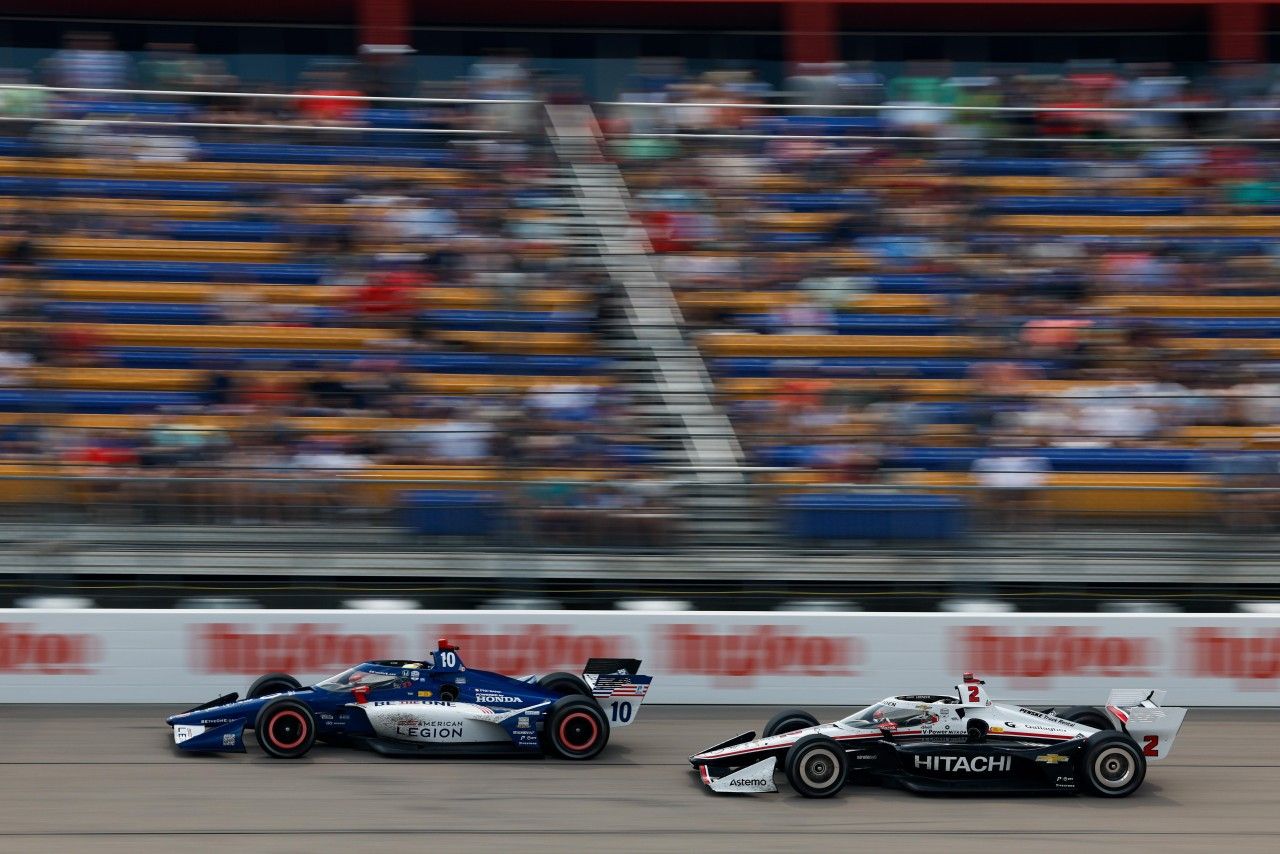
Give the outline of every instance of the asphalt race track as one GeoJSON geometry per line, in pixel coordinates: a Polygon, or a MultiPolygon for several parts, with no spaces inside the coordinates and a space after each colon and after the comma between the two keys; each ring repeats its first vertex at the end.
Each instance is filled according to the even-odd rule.
{"type": "Polygon", "coordinates": [[[176,754],[162,718],[173,709],[142,706],[0,706],[0,851],[294,851],[470,850],[516,852],[602,851],[842,851],[847,850],[1010,851],[1256,851],[1280,851],[1280,710],[1191,710],[1171,759],[1152,766],[1143,789],[1127,800],[1106,801],[1085,797],[923,797],[893,790],[852,787],[828,801],[805,801],[785,787],[778,795],[714,796],[698,784],[684,757],[742,730],[758,728],[773,709],[735,707],[646,707],[635,725],[618,732],[601,760],[585,764],[546,760],[397,760],[319,745],[308,757],[293,762],[268,759],[251,742],[248,755],[201,757],[176,754]]]}

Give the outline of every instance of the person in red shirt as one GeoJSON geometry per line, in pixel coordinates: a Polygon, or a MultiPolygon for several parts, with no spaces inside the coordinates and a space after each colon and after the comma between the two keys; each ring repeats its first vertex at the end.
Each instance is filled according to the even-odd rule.
{"type": "Polygon", "coordinates": [[[426,277],[413,270],[401,269],[372,274],[367,277],[364,284],[354,291],[351,309],[365,322],[375,325],[402,325],[412,319],[418,306],[418,290],[427,283],[426,277]]]}
{"type": "Polygon", "coordinates": [[[364,108],[363,93],[350,87],[341,73],[328,72],[314,75],[313,83],[298,94],[309,96],[298,100],[297,109],[299,116],[308,124],[342,125],[354,122],[358,112],[364,108]]]}

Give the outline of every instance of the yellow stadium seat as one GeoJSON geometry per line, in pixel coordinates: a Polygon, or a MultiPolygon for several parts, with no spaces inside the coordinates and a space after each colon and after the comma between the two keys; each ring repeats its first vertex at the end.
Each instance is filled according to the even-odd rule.
{"type": "Polygon", "coordinates": [[[889,189],[901,188],[933,189],[938,188],[965,187],[995,195],[1091,195],[1104,188],[1111,195],[1168,195],[1183,192],[1188,188],[1186,182],[1176,178],[1142,177],[1111,179],[1085,179],[1055,176],[1022,176],[1010,175],[988,176],[928,175],[904,173],[873,173],[858,182],[860,186],[889,189]]]}
{"type": "Polygon", "coordinates": [[[1252,426],[1223,425],[1197,425],[1179,428],[1175,434],[1175,438],[1184,443],[1210,448],[1217,446],[1240,447],[1275,450],[1280,443],[1280,425],[1252,426]]]}
{"type": "Polygon", "coordinates": [[[708,356],[717,357],[752,356],[793,357],[886,356],[946,356],[971,355],[983,352],[985,345],[979,339],[960,336],[823,335],[761,335],[746,333],[716,333],[701,335],[700,346],[708,356]]]}
{"type": "Polygon", "coordinates": [[[68,259],[166,261],[224,261],[268,263],[290,260],[294,252],[287,244],[260,242],[233,242],[71,237],[51,238],[42,242],[42,249],[52,257],[68,259]]]}
{"type": "MultiPolygon", "coordinates": [[[[793,303],[803,296],[800,291],[714,291],[689,291],[677,294],[677,300],[681,307],[692,312],[701,312],[726,310],[747,313],[768,312],[793,303]]],[[[867,293],[852,295],[846,300],[845,307],[851,310],[870,313],[903,314],[932,314],[944,309],[945,303],[935,295],[910,295],[867,293]]]]}
{"type": "Polygon", "coordinates": [[[1190,317],[1267,317],[1280,316],[1280,297],[1264,296],[1203,296],[1177,295],[1169,296],[1138,294],[1113,294],[1096,298],[1087,306],[1090,310],[1104,312],[1121,312],[1134,315],[1190,317]]]}
{"type": "MultiPolygon", "coordinates": [[[[392,330],[365,328],[330,328],[255,326],[191,326],[148,324],[81,324],[79,328],[87,330],[109,346],[183,346],[221,348],[244,347],[270,347],[294,349],[354,349],[371,348],[398,337],[392,330]]],[[[37,324],[1,322],[0,330],[28,327],[53,328],[58,324],[37,324]]]]}
{"type": "Polygon", "coordinates": [[[1189,352],[1195,356],[1211,356],[1225,352],[1245,350],[1272,358],[1280,354],[1280,339],[1223,337],[1225,338],[1171,338],[1164,341],[1166,347],[1189,352]]]}
{"type": "MultiPolygon", "coordinates": [[[[977,389],[974,381],[943,379],[880,378],[865,379],[859,378],[834,378],[818,380],[825,388],[853,392],[877,392],[902,391],[913,399],[926,400],[965,398],[974,394],[977,389]]],[[[735,377],[722,379],[718,385],[721,391],[738,398],[767,397],[782,393],[791,379],[779,377],[735,377]]]]}
{"type": "MultiPolygon", "coordinates": [[[[187,369],[145,369],[42,367],[31,371],[31,381],[36,387],[90,390],[177,391],[198,390],[204,386],[209,373],[201,370],[187,369]]],[[[581,376],[552,376],[445,374],[409,373],[402,376],[413,388],[424,393],[459,395],[501,392],[523,393],[532,388],[561,384],[601,386],[611,383],[607,377],[581,376]]],[[[232,377],[243,382],[285,378],[298,382],[306,382],[322,374],[315,371],[230,371],[232,377]]],[[[358,372],[340,372],[336,375],[345,381],[355,381],[362,377],[358,372]]]]}
{"type": "Polygon", "coordinates": [[[584,354],[593,352],[595,348],[593,336],[577,333],[533,333],[443,330],[434,334],[437,339],[468,348],[482,351],[539,354],[584,354]]]}
{"type": "Polygon", "coordinates": [[[455,186],[465,182],[468,173],[451,169],[345,164],[323,165],[257,162],[231,163],[197,161],[179,162],[151,162],[114,159],[104,160],[85,158],[32,158],[10,157],[0,159],[0,175],[99,178],[104,177],[140,180],[230,181],[332,183],[355,177],[455,186]]]}
{"type": "MultiPolygon", "coordinates": [[[[1041,497],[1047,511],[1064,516],[1117,517],[1205,516],[1216,510],[1216,499],[1212,492],[1218,481],[1208,475],[1145,473],[1054,473],[1049,475],[1048,486],[1068,488],[1046,490],[1041,497]]],[[[934,488],[941,491],[959,486],[975,486],[978,480],[969,473],[934,472],[905,473],[899,480],[903,485],[934,488]]],[[[973,501],[981,500],[981,491],[964,490],[965,494],[973,501]]]]}
{"type": "Polygon", "coordinates": [[[992,227],[1019,230],[1029,230],[1068,234],[1122,235],[1139,233],[1254,234],[1280,234],[1280,217],[1263,215],[1241,216],[1103,216],[1081,215],[1009,215],[994,217],[991,221],[992,227]]]}

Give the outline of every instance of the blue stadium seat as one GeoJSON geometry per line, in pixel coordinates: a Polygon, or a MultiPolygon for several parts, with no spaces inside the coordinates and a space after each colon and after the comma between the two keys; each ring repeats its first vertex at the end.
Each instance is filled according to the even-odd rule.
{"type": "Polygon", "coordinates": [[[757,201],[773,209],[781,209],[793,212],[825,212],[847,210],[869,206],[876,200],[872,194],[860,191],[848,191],[844,192],[812,193],[775,193],[756,196],[757,201]]]}
{"type": "Polygon", "coordinates": [[[202,401],[200,394],[181,392],[100,391],[72,391],[37,389],[33,390],[0,390],[0,411],[19,412],[45,412],[95,414],[111,414],[145,412],[180,406],[198,406],[202,401]]]}
{"type": "Polygon", "coordinates": [[[1105,197],[1041,196],[1007,196],[989,199],[984,206],[988,212],[1001,214],[1094,215],[1180,215],[1188,213],[1194,205],[1189,198],[1175,197],[1139,197],[1127,196],[1105,197]]]}
{"type": "Polygon", "coordinates": [[[151,119],[170,119],[183,120],[189,118],[194,112],[194,108],[189,104],[145,101],[116,101],[68,100],[58,102],[59,110],[79,116],[87,115],[114,116],[139,116],[151,119]]]}
{"type": "MultiPolygon", "coordinates": [[[[890,377],[932,379],[946,379],[965,378],[980,360],[943,357],[919,358],[851,358],[841,357],[819,358],[795,357],[735,357],[710,360],[712,368],[718,375],[736,377],[879,377],[890,377]]],[[[1022,360],[1022,364],[1047,376],[1051,376],[1061,370],[1061,364],[1048,360],[1022,360]]]]}
{"type": "Polygon", "coordinates": [[[356,362],[377,358],[397,358],[408,370],[447,374],[486,374],[532,376],[582,376],[606,372],[610,366],[609,360],[592,356],[524,355],[457,353],[418,354],[399,357],[365,350],[299,350],[256,348],[230,349],[174,347],[104,347],[104,354],[124,368],[199,368],[214,364],[227,368],[235,367],[253,369],[270,368],[300,370],[334,367],[346,368],[356,362]]]}
{"type": "Polygon", "coordinates": [[[92,260],[56,260],[45,264],[50,278],[135,281],[195,282],[232,281],[283,284],[317,284],[328,269],[324,264],[269,264],[202,262],[155,262],[92,260]]]}
{"type": "Polygon", "coordinates": [[[485,536],[495,533],[503,523],[504,510],[500,497],[491,491],[475,490],[423,490],[402,493],[400,497],[400,518],[402,526],[414,534],[426,536],[485,536]]]}
{"type": "Polygon", "coordinates": [[[39,177],[0,177],[0,195],[23,196],[91,196],[117,198],[146,198],[180,200],[230,200],[250,195],[255,185],[243,182],[181,181],[114,179],[49,178],[39,177]]]}
{"type": "Polygon", "coordinates": [[[882,541],[906,541],[917,540],[940,541],[961,539],[966,533],[968,508],[960,499],[948,496],[894,493],[850,494],[807,493],[785,496],[779,502],[783,512],[783,528],[789,537],[804,540],[844,539],[882,541]]]}
{"type": "Polygon", "coordinates": [[[447,165],[454,159],[448,150],[439,148],[409,147],[403,145],[403,135],[399,135],[401,144],[384,146],[314,145],[275,143],[203,143],[200,150],[203,159],[221,162],[258,162],[312,164],[355,164],[372,162],[383,165],[430,167],[447,165]]]}

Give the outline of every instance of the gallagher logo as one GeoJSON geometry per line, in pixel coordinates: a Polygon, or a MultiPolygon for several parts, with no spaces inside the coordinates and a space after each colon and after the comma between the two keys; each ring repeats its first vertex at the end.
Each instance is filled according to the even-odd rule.
{"type": "Polygon", "coordinates": [[[1194,676],[1200,677],[1237,679],[1247,685],[1265,681],[1270,682],[1280,677],[1280,629],[1265,629],[1255,632],[1238,632],[1228,629],[1203,627],[1183,631],[1182,636],[1184,652],[1181,658],[1187,671],[1194,676]]]}
{"type": "Polygon", "coordinates": [[[1154,638],[1102,636],[1092,627],[1053,627],[1046,630],[1029,630],[1023,633],[1011,629],[975,626],[960,629],[957,634],[955,661],[961,669],[993,675],[1034,679],[1056,677],[1101,676],[1112,677],[1149,675],[1158,650],[1154,638]]]}
{"type": "Polygon", "coordinates": [[[667,653],[667,671],[672,673],[744,678],[772,675],[855,676],[861,657],[861,644],[856,637],[802,635],[792,626],[743,626],[731,631],[718,631],[713,627],[689,625],[670,625],[662,628],[661,646],[667,653]]]}
{"type": "Polygon", "coordinates": [[[334,672],[368,660],[391,658],[400,638],[389,635],[346,633],[331,625],[306,623],[276,626],[274,631],[259,632],[241,625],[214,623],[194,627],[193,664],[202,671],[208,673],[257,674],[268,672],[334,672]]]}
{"type": "Polygon", "coordinates": [[[99,658],[100,645],[97,636],[88,634],[70,634],[35,631],[31,624],[0,623],[0,673],[29,673],[53,675],[86,674],[93,672],[93,665],[99,658]]]}

